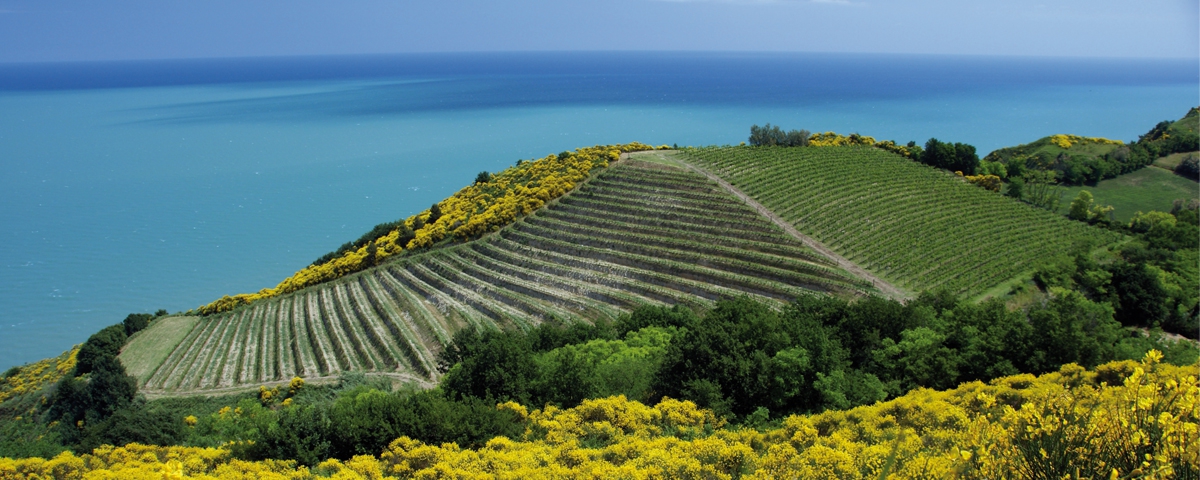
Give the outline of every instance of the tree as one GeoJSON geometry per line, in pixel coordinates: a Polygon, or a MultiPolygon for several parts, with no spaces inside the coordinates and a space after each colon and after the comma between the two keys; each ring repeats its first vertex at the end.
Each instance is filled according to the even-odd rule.
{"type": "Polygon", "coordinates": [[[1051,287],[1049,301],[1043,305],[1036,305],[1029,310],[1029,321],[1033,329],[1032,335],[1034,351],[1030,360],[1030,366],[1036,373],[1055,369],[1064,364],[1073,362],[1089,368],[1112,358],[1116,343],[1121,338],[1123,333],[1118,322],[1114,320],[1111,308],[1106,303],[1094,303],[1076,291],[1051,287]]]}
{"type": "Polygon", "coordinates": [[[798,147],[807,146],[812,133],[806,130],[792,130],[785,133],[779,126],[773,126],[769,123],[764,126],[752,125],[751,130],[751,134],[748,140],[750,145],[755,146],[781,146],[798,147]]]}
{"type": "MultiPolygon", "coordinates": [[[[154,319],[156,315],[147,314],[131,313],[122,322],[126,332],[126,334],[130,336],[144,329],[149,325],[150,321],[154,319]]],[[[160,310],[162,314],[156,316],[161,316],[166,314],[165,310],[160,310]]]]}
{"type": "Polygon", "coordinates": [[[1005,195],[1020,200],[1023,198],[1024,193],[1025,181],[1021,178],[1012,178],[1009,182],[1005,195]]]}
{"type": "Polygon", "coordinates": [[[752,125],[749,139],[749,144],[753,146],[767,146],[780,145],[785,141],[786,136],[779,126],[772,126],[769,122],[765,126],[761,127],[757,125],[752,125]]]}
{"type": "Polygon", "coordinates": [[[105,418],[122,408],[132,404],[137,392],[137,381],[134,377],[127,375],[123,365],[114,357],[101,357],[95,364],[86,388],[86,394],[90,403],[89,410],[96,413],[100,418],[105,418]]]}
{"type": "Polygon", "coordinates": [[[902,331],[898,342],[888,337],[881,342],[881,347],[873,352],[875,362],[887,378],[893,379],[889,383],[890,393],[898,395],[916,387],[922,387],[943,389],[952,387],[956,382],[958,375],[958,364],[960,359],[956,351],[944,346],[945,336],[925,326],[902,331]]]}
{"type": "Polygon", "coordinates": [[[77,354],[76,375],[80,375],[91,372],[96,364],[103,358],[114,358],[119,354],[127,339],[126,328],[125,324],[116,324],[103,329],[89,337],[77,354]]]}
{"type": "Polygon", "coordinates": [[[1026,201],[1035,206],[1055,212],[1057,212],[1061,201],[1062,193],[1061,187],[1055,182],[1056,175],[1054,171],[1042,170],[1044,171],[1032,171],[1027,174],[1026,185],[1026,201]]]}
{"type": "Polygon", "coordinates": [[[1174,171],[1177,174],[1191,178],[1194,180],[1200,179],[1200,154],[1192,153],[1187,155],[1179,165],[1177,165],[1174,171]]]}
{"type": "Polygon", "coordinates": [[[1119,265],[1114,269],[1112,279],[1113,289],[1117,297],[1116,308],[1116,319],[1125,325],[1150,327],[1159,323],[1169,315],[1168,302],[1169,296],[1162,284],[1157,273],[1144,263],[1126,264],[1119,265]]]}
{"type": "Polygon", "coordinates": [[[1070,205],[1068,214],[1068,218],[1080,221],[1088,221],[1089,217],[1089,213],[1093,201],[1093,197],[1091,193],[1085,190],[1081,190],[1075,199],[1070,205]]]}
{"type": "Polygon", "coordinates": [[[491,177],[488,171],[482,171],[478,173],[476,178],[474,182],[476,184],[485,184],[489,182],[491,177]]]}
{"type": "Polygon", "coordinates": [[[800,130],[792,130],[787,133],[785,143],[787,146],[798,147],[808,146],[811,133],[807,130],[802,129],[800,130]]]}
{"type": "Polygon", "coordinates": [[[942,142],[933,137],[927,141],[919,159],[923,163],[938,168],[956,172],[961,172],[965,175],[974,175],[979,167],[980,161],[974,146],[963,143],[956,143],[942,142]]]}
{"type": "Polygon", "coordinates": [[[487,330],[480,332],[472,327],[456,332],[451,345],[444,350],[439,359],[439,369],[447,372],[442,381],[442,388],[455,399],[470,397],[500,401],[512,400],[521,403],[529,403],[532,383],[536,377],[537,369],[528,338],[522,333],[487,330]]]}
{"type": "Polygon", "coordinates": [[[363,260],[363,264],[369,267],[377,265],[378,259],[378,248],[376,242],[369,242],[366,248],[366,255],[363,260]]]}

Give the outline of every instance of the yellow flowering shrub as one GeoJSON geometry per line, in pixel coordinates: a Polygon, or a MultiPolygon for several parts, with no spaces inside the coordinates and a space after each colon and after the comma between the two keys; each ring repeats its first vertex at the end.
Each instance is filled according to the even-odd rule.
{"type": "Polygon", "coordinates": [[[1125,144],[1119,140],[1114,140],[1098,137],[1085,137],[1074,135],[1058,134],[1050,136],[1050,142],[1064,149],[1070,149],[1073,145],[1084,144],[1115,145],[1119,146],[1125,144]]]}
{"type": "Polygon", "coordinates": [[[830,131],[831,132],[815,133],[810,137],[808,145],[814,147],[844,146],[857,145],[873,146],[877,143],[873,137],[868,136],[864,136],[854,133],[848,136],[844,136],[830,131]]]}
{"type": "Polygon", "coordinates": [[[966,175],[964,177],[968,182],[994,192],[999,192],[1003,183],[999,176],[995,175],[966,175]]]}
{"type": "Polygon", "coordinates": [[[14,368],[8,372],[0,380],[0,403],[10,398],[26,393],[36,391],[47,385],[57,382],[63,377],[73,371],[75,367],[79,345],[55,357],[44,359],[34,363],[14,368]]]}
{"type": "Polygon", "coordinates": [[[0,459],[0,478],[456,478],[511,479],[544,478],[719,479],[818,478],[822,479],[929,478],[1196,478],[1200,473],[1198,418],[1200,399],[1196,365],[1179,367],[1161,363],[1161,353],[1151,350],[1141,362],[1113,362],[1089,371],[1072,363],[1042,377],[1026,374],[967,384],[945,391],[918,389],[893,400],[847,410],[785,417],[779,427],[765,431],[725,428],[721,420],[690,402],[666,399],[653,407],[619,397],[589,400],[574,408],[532,409],[509,401],[496,407],[515,412],[527,427],[519,439],[497,437],[475,450],[452,444],[430,445],[404,436],[395,440],[379,455],[321,462],[310,471],[289,461],[246,462],[234,459],[229,449],[142,446],[102,447],[82,456],[65,453],[51,459],[0,459]]]}
{"type": "Polygon", "coordinates": [[[427,248],[449,237],[465,241],[495,231],[574,189],[577,184],[588,177],[593,168],[605,168],[623,153],[656,149],[649,145],[634,142],[628,144],[586,147],[562,154],[524,162],[491,176],[488,182],[467,186],[437,204],[442,214],[430,223],[431,211],[426,210],[408,218],[404,223],[414,230],[415,237],[402,246],[399,229],[324,263],[308,266],[285,279],[273,288],[265,288],[255,293],[226,296],[198,308],[199,313],[205,315],[227,311],[255,301],[292,292],[366,269],[387,258],[411,249],[427,248]]]}
{"type": "Polygon", "coordinates": [[[915,152],[906,146],[897,144],[892,140],[886,140],[878,141],[873,137],[853,133],[847,136],[838,134],[834,132],[815,133],[810,136],[808,146],[815,147],[848,146],[853,146],[857,145],[866,146],[870,146],[903,156],[911,158],[915,152]]]}

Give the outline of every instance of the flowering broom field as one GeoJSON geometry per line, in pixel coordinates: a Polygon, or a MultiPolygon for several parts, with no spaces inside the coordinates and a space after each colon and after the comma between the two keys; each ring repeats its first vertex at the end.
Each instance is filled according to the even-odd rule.
{"type": "Polygon", "coordinates": [[[945,288],[960,295],[974,296],[1033,269],[1038,262],[1064,251],[1080,240],[1094,240],[1099,246],[1120,240],[1119,234],[1066,219],[1061,216],[973,186],[959,177],[880,149],[863,146],[836,146],[819,148],[737,147],[686,149],[683,158],[723,178],[808,235],[879,276],[913,292],[945,288]]]}
{"type": "Polygon", "coordinates": [[[524,433],[514,438],[496,437],[474,450],[451,443],[430,445],[403,436],[377,455],[359,455],[344,461],[330,459],[307,469],[289,460],[237,461],[229,448],[161,447],[132,444],[120,447],[104,446],[82,456],[66,452],[52,458],[0,459],[0,478],[93,478],[97,479],[224,478],[430,478],[655,478],[712,479],[803,478],[836,479],[915,478],[1027,478],[1031,479],[1124,478],[1200,478],[1198,419],[1200,399],[1196,365],[1181,367],[1160,363],[1161,353],[1151,350],[1141,362],[1125,361],[1103,364],[1090,371],[1071,363],[1051,374],[1001,377],[988,383],[973,382],[945,391],[919,389],[892,400],[852,409],[786,417],[774,428],[734,428],[690,402],[664,399],[653,407],[619,397],[588,400],[573,408],[533,409],[508,401],[495,408],[510,411],[524,424],[524,433]]]}
{"type": "MultiPolygon", "coordinates": [[[[679,167],[636,160],[615,161],[623,146],[537,160],[496,176],[488,184],[469,187],[442,203],[442,217],[426,224],[431,212],[424,212],[409,249],[443,240],[439,248],[389,259],[372,268],[362,266],[365,247],[304,271],[322,272],[335,262],[359,262],[342,275],[311,285],[304,281],[246,302],[235,300],[214,306],[162,361],[140,379],[142,392],[160,394],[227,390],[300,376],[308,379],[331,378],[346,370],[386,373],[402,380],[429,386],[436,374],[436,354],[455,332],[467,326],[526,329],[541,322],[610,319],[643,304],[701,304],[724,297],[746,295],[780,302],[815,293],[855,296],[872,290],[868,283],[847,274],[704,177],[679,167]],[[595,154],[596,160],[573,160],[597,167],[615,163],[587,177],[588,169],[568,168],[569,177],[529,166],[541,162],[554,165],[595,154]],[[503,188],[509,196],[495,197],[487,188],[503,188]],[[538,193],[557,184],[544,200],[538,193]],[[532,175],[522,184],[516,174],[532,175]],[[473,207],[475,215],[458,218],[473,207]],[[447,240],[458,235],[468,242],[447,240]]],[[[375,241],[378,259],[395,250],[397,230],[375,241]]],[[[324,274],[300,272],[297,277],[322,279],[324,274]]]]}

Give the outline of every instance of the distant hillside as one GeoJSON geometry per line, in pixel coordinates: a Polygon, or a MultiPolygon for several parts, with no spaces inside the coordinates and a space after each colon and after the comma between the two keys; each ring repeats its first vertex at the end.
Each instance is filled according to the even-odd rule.
{"type": "Polygon", "coordinates": [[[957,294],[977,295],[1033,268],[1041,260],[1063,252],[1076,241],[1089,238],[1105,245],[1120,237],[1116,233],[1089,226],[972,185],[957,176],[875,148],[857,146],[816,148],[744,147],[687,149],[682,158],[721,176],[808,235],[871,272],[914,292],[946,288],[957,294]]]}
{"type": "Polygon", "coordinates": [[[1002,170],[1001,177],[1018,175],[1027,170],[1052,170],[1056,172],[1058,181],[1068,185],[1091,183],[1132,172],[1149,165],[1160,157],[1176,153],[1196,151],[1200,137],[1197,132],[1200,124],[1200,110],[1192,108],[1180,120],[1160,122],[1130,145],[1118,140],[1062,134],[1047,136],[1027,144],[998,149],[988,154],[983,160],[985,170],[1002,170]]]}
{"type": "Polygon", "coordinates": [[[162,394],[223,390],[286,380],[296,375],[310,379],[333,376],[347,370],[385,373],[406,381],[429,384],[436,376],[436,354],[455,332],[467,326],[525,329],[542,322],[588,321],[612,318],[641,304],[700,304],[723,297],[746,295],[782,303],[813,292],[855,296],[872,288],[838,269],[829,261],[785,234],[779,227],[704,177],[674,165],[623,159],[556,202],[483,239],[402,258],[372,269],[203,318],[170,335],[158,335],[155,328],[180,327],[182,322],[151,327],[141,335],[162,340],[129,344],[121,359],[143,358],[131,372],[138,373],[143,393],[162,394]]]}

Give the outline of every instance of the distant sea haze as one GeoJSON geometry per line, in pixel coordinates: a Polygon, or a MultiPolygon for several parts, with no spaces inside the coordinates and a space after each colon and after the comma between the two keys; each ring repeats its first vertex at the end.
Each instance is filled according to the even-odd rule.
{"type": "Polygon", "coordinates": [[[1060,132],[1131,141],[1161,120],[1176,119],[1200,102],[1200,61],[748,53],[501,53],[195,60],[52,64],[0,64],[0,293],[0,369],[58,354],[131,312],[184,311],[224,295],[268,287],[379,223],[414,214],[472,181],[480,170],[498,171],[516,162],[586,145],[630,142],[688,145],[735,144],[744,140],[754,122],[922,143],[930,137],[976,145],[981,153],[1060,132]]]}

